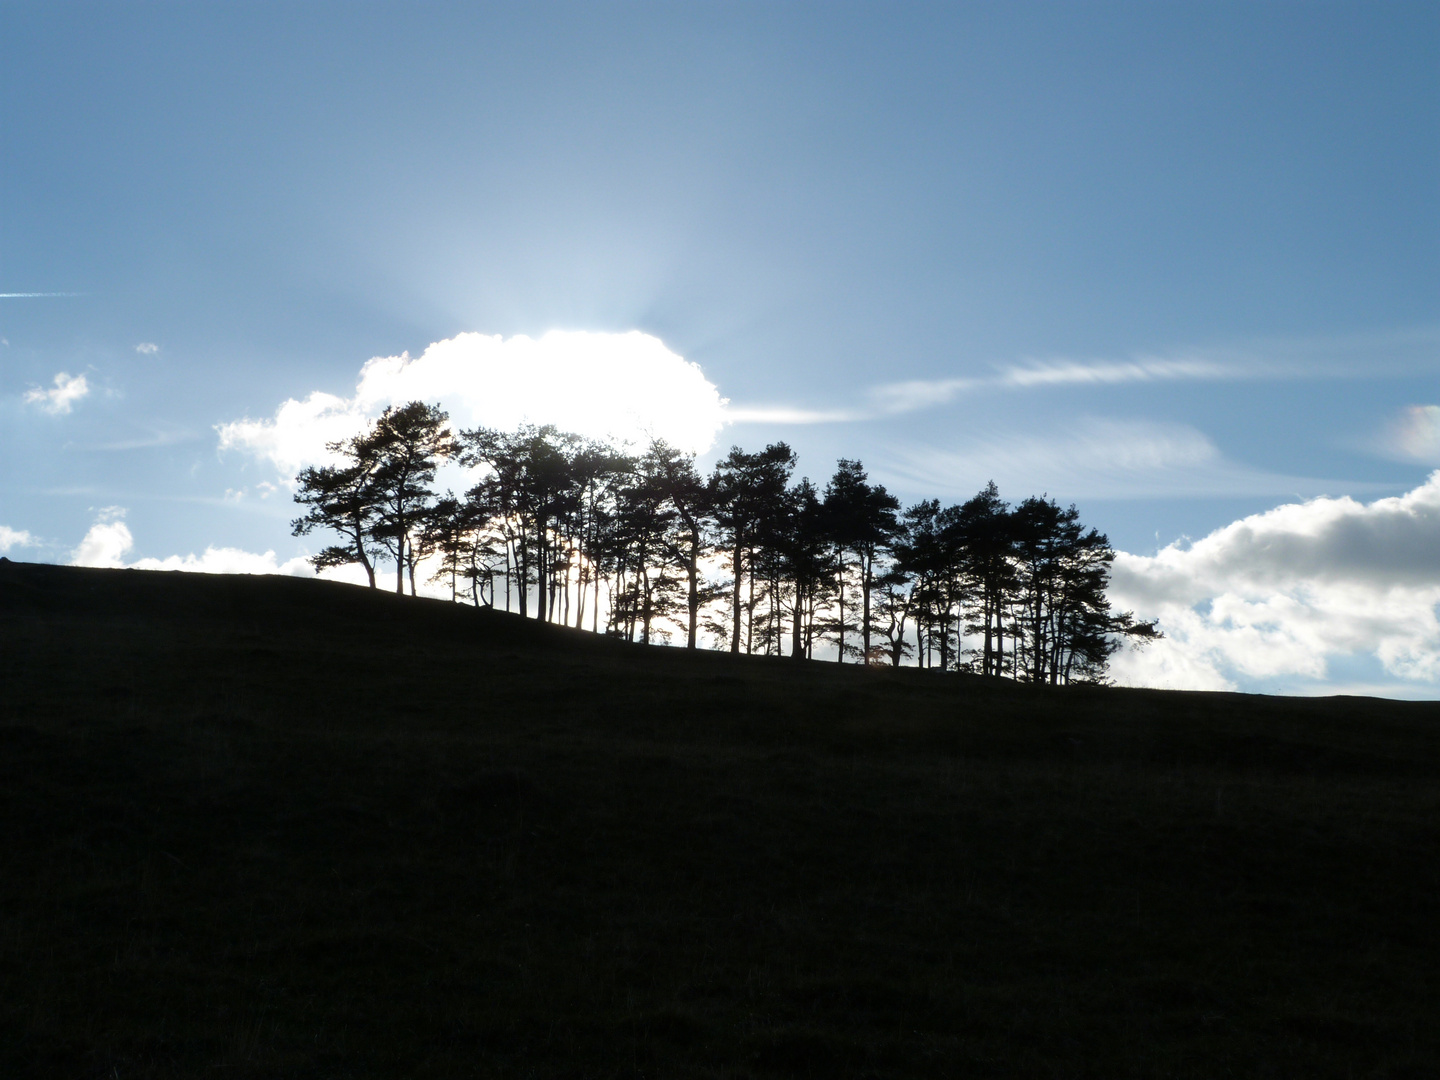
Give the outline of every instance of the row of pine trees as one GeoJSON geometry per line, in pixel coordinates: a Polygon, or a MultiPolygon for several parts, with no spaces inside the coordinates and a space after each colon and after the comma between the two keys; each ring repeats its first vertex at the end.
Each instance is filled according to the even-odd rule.
{"type": "Polygon", "coordinates": [[[647,643],[679,637],[692,649],[706,636],[732,651],[810,658],[820,649],[844,661],[964,670],[1050,684],[1103,680],[1109,659],[1123,643],[1157,637],[1155,625],[1112,610],[1105,594],[1114,552],[1104,535],[1082,526],[1075,509],[1033,496],[1011,507],[992,484],[959,506],[926,500],[905,509],[855,461],[842,459],[823,489],[794,475],[796,455],[782,442],[751,453],[735,447],[704,477],[691,456],[656,440],[641,454],[546,427],[452,431],[440,407],[416,402],[388,409],[366,432],[328,446],[340,462],[299,473],[296,498],[308,511],[293,524],[297,536],[325,528],[340,539],[312,558],[317,569],[359,564],[375,588],[380,565],[393,565],[397,592],[415,591],[417,567],[435,568],[430,581],[447,583],[453,599],[647,643]],[[433,491],[438,467],[447,461],[466,469],[475,483],[461,496],[433,491]]]}

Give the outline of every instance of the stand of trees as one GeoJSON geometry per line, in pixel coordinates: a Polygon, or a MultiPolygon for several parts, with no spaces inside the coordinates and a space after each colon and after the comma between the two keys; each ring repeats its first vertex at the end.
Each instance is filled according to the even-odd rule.
{"type": "Polygon", "coordinates": [[[328,446],[342,463],[300,472],[295,497],[307,512],[293,523],[296,536],[323,528],[339,538],[311,559],[317,569],[359,564],[374,589],[380,564],[393,565],[396,591],[416,593],[416,568],[433,557],[432,581],[448,582],[452,599],[484,606],[647,643],[680,635],[693,650],[704,630],[729,651],[807,658],[829,643],[841,662],[935,667],[1052,684],[1103,680],[1109,659],[1127,641],[1142,643],[1160,636],[1155,624],[1112,611],[1106,594],[1114,552],[1104,535],[1081,524],[1076,510],[1042,497],[1007,505],[993,483],[959,506],[928,500],[905,509],[883,486],[871,483],[860,462],[842,459],[822,491],[807,478],[793,479],[797,456],[782,442],[748,453],[735,446],[704,478],[691,457],[657,440],[638,455],[545,426],[502,432],[484,428],[452,432],[441,408],[415,402],[387,410],[365,433],[328,446]],[[433,491],[438,468],[449,460],[467,470],[474,484],[460,496],[433,491]]]}

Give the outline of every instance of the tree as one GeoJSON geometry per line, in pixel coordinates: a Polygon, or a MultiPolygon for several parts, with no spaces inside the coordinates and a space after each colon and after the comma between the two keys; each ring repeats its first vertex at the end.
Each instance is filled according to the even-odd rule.
{"type": "Polygon", "coordinates": [[[1027,681],[1054,685],[1073,681],[1102,682],[1108,659],[1127,637],[1141,644],[1161,636],[1154,622],[1137,622],[1130,613],[1112,614],[1106,591],[1115,554],[1104,534],[1082,527],[1076,507],[1061,508],[1051,499],[1031,497],[1018,505],[1011,516],[1016,566],[1015,674],[1027,681]]]}
{"type": "Polygon", "coordinates": [[[965,594],[965,607],[971,619],[965,631],[981,638],[982,644],[976,655],[980,674],[998,675],[1003,673],[1005,661],[1005,615],[1008,597],[1015,587],[1015,520],[993,481],[959,508],[949,528],[959,567],[969,586],[965,594]]]}
{"type": "Polygon", "coordinates": [[[803,478],[788,494],[787,528],[782,552],[784,569],[792,588],[792,634],[791,657],[799,659],[812,657],[817,614],[834,568],[823,509],[818,490],[808,478],[803,478]]]}
{"type": "Polygon", "coordinates": [[[402,406],[387,408],[364,439],[364,455],[375,460],[366,489],[376,517],[370,533],[396,562],[396,592],[403,595],[405,578],[408,570],[412,596],[415,592],[414,572],[418,557],[415,548],[420,539],[434,492],[430,489],[439,463],[455,453],[455,441],[447,425],[448,415],[438,407],[415,401],[402,406]]]}
{"type": "MultiPolygon", "coordinates": [[[[872,595],[878,574],[878,563],[899,529],[896,517],[900,502],[880,485],[870,485],[860,461],[841,458],[836,472],[827,486],[824,503],[832,540],[840,551],[854,554],[859,572],[861,593],[861,655],[868,663],[872,644],[872,595]]],[[[844,659],[842,616],[840,660],[844,659]]]]}
{"type": "Polygon", "coordinates": [[[554,597],[552,574],[561,556],[552,533],[578,498],[571,461],[580,440],[549,425],[543,427],[525,426],[510,434],[484,428],[460,432],[460,464],[487,469],[487,473],[466,498],[490,503],[499,515],[507,546],[514,556],[519,583],[518,596],[521,616],[528,616],[529,587],[533,581],[536,591],[536,617],[544,622],[552,617],[554,597]]]}
{"type": "Polygon", "coordinates": [[[327,449],[346,458],[348,463],[339,466],[307,467],[298,474],[295,501],[310,508],[304,516],[292,522],[292,535],[307,535],[318,527],[340,533],[344,543],[327,547],[310,559],[316,570],[359,563],[364,568],[371,588],[376,588],[375,557],[380,553],[371,535],[376,519],[376,509],[369,486],[376,462],[363,438],[357,437],[327,444],[327,449]]]}
{"type": "Polygon", "coordinates": [[[673,511],[665,541],[670,556],[683,571],[686,581],[686,623],[687,649],[696,649],[700,607],[706,592],[702,579],[701,563],[710,552],[707,534],[714,523],[710,501],[710,492],[694,466],[694,456],[678,451],[661,440],[654,440],[640,465],[649,475],[673,511]]]}
{"type": "MultiPolygon", "coordinates": [[[[743,586],[762,526],[783,513],[788,480],[796,460],[794,452],[784,442],[772,444],[759,453],[745,453],[735,446],[717,465],[709,483],[710,502],[722,539],[722,547],[729,553],[733,577],[730,652],[740,652],[742,615],[745,605],[743,586]]],[[[750,601],[754,601],[754,581],[751,577],[750,601]]]]}
{"type": "Polygon", "coordinates": [[[505,609],[516,592],[521,616],[584,625],[635,640],[668,639],[670,626],[680,625],[692,650],[703,626],[733,652],[767,652],[810,658],[817,635],[834,635],[841,660],[961,668],[1038,683],[1103,681],[1110,657],[1127,642],[1142,645],[1160,635],[1155,623],[1112,611],[1106,593],[1115,553],[1104,535],[1081,525],[1076,509],[1043,497],[1005,504],[993,482],[961,506],[923,500],[906,510],[853,459],[842,459],[822,495],[807,478],[790,487],[796,454],[782,442],[753,454],[734,446],[703,482],[691,456],[655,439],[640,457],[548,427],[524,426],[511,433],[479,428],[452,436],[440,407],[413,402],[388,409],[366,432],[330,445],[339,463],[300,471],[296,499],[307,511],[292,524],[297,536],[324,527],[340,538],[311,559],[317,569],[359,563],[373,589],[379,560],[395,560],[397,593],[423,562],[434,570],[431,581],[449,580],[452,599],[497,605],[497,578],[505,581],[505,609]],[[453,457],[480,474],[461,500],[431,490],[440,463],[453,457]],[[729,565],[730,581],[706,575],[716,554],[729,565]]]}

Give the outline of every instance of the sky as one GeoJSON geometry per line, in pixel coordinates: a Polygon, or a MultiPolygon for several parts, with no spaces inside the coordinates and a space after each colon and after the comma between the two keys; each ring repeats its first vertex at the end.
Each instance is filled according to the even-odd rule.
{"type": "Polygon", "coordinates": [[[1268,692],[1440,697],[1440,153],[1440,6],[1366,3],[726,4],[0,3],[0,549],[17,560],[301,572],[317,538],[291,536],[290,477],[331,438],[396,400],[436,399],[464,424],[551,421],[613,434],[664,433],[710,461],[730,447],[788,441],[817,482],[849,456],[903,499],[963,500],[993,478],[1012,501],[1037,493],[1071,503],[1118,548],[1112,598],[1163,627],[1166,640],[1114,664],[1125,683],[1268,692]]]}

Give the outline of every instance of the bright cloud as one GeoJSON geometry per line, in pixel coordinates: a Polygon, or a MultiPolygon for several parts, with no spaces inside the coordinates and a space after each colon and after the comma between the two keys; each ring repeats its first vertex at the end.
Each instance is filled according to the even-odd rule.
{"type": "Polygon", "coordinates": [[[34,404],[43,411],[52,415],[60,415],[70,413],[75,403],[86,396],[90,391],[85,374],[71,377],[68,373],[62,372],[55,376],[53,388],[47,389],[35,387],[25,393],[24,401],[29,404],[34,404]]]}
{"type": "Polygon", "coordinates": [[[13,548],[30,546],[35,544],[31,534],[26,531],[14,529],[0,524],[0,554],[6,554],[13,548]]]}
{"type": "Polygon", "coordinates": [[[135,351],[142,355],[153,355],[159,351],[159,346],[152,342],[140,342],[135,347],[135,351]]]}
{"type": "Polygon", "coordinates": [[[132,533],[124,521],[125,509],[109,506],[101,511],[81,542],[71,554],[70,564],[77,566],[231,574],[279,574],[308,577],[313,575],[313,569],[305,557],[297,557],[280,563],[273,551],[258,554],[230,547],[207,547],[203,554],[172,555],[162,559],[149,557],[130,562],[125,561],[134,546],[132,533]]]}
{"type": "Polygon", "coordinates": [[[1119,657],[1114,670],[1121,682],[1219,689],[1243,679],[1325,679],[1330,661],[1342,657],[1372,657],[1398,680],[1440,682],[1440,475],[1438,471],[1422,486],[1402,496],[1363,503],[1350,498],[1323,498],[1287,505],[1239,520],[1188,546],[1176,543],[1151,556],[1117,554],[1111,598],[1120,606],[1159,620],[1168,637],[1145,651],[1119,657]]]}
{"type": "Polygon", "coordinates": [[[640,444],[655,436],[683,449],[700,452],[710,447],[727,419],[724,400],[698,367],[669,350],[658,338],[640,332],[616,333],[552,331],[537,339],[522,335],[509,338],[468,333],[430,345],[421,356],[375,357],[363,366],[354,395],[348,399],[316,391],[303,400],[287,399],[270,420],[244,419],[218,427],[221,449],[242,448],[271,461],[287,477],[305,465],[330,459],[323,446],[354,434],[387,406],[417,400],[441,404],[459,427],[485,426],[509,429],[524,423],[550,424],[587,436],[640,444]]]}

